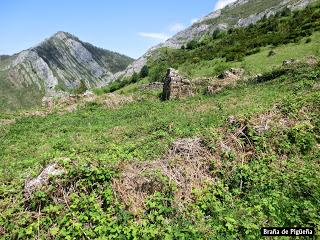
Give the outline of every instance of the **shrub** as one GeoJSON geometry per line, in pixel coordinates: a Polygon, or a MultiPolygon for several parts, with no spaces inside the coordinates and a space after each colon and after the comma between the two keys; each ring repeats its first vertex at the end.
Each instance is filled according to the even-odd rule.
{"type": "Polygon", "coordinates": [[[198,43],[197,42],[196,40],[192,40],[188,42],[186,46],[186,50],[187,49],[191,50],[197,48],[198,43]]]}
{"type": "Polygon", "coordinates": [[[139,81],[139,75],[135,72],[134,72],[131,78],[129,83],[135,83],[139,81]]]}
{"type": "Polygon", "coordinates": [[[154,68],[150,69],[149,76],[150,83],[151,82],[163,82],[166,74],[167,68],[168,70],[168,65],[161,63],[163,64],[159,63],[161,64],[157,64],[154,68]]]}
{"type": "Polygon", "coordinates": [[[144,65],[140,72],[140,78],[144,78],[148,76],[149,74],[149,69],[147,65],[144,65]]]}
{"type": "Polygon", "coordinates": [[[272,50],[270,50],[268,54],[268,58],[269,57],[276,55],[276,52],[272,50]]]}
{"type": "Polygon", "coordinates": [[[296,145],[301,153],[303,154],[307,154],[308,152],[312,150],[312,149],[315,145],[315,140],[312,129],[310,125],[302,124],[301,124],[294,127],[289,131],[288,136],[291,143],[296,145]]]}
{"type": "Polygon", "coordinates": [[[79,87],[74,90],[74,93],[77,94],[82,94],[88,90],[88,89],[84,81],[82,80],[81,79],[79,87]]]}
{"type": "Polygon", "coordinates": [[[305,42],[307,44],[311,42],[313,40],[311,38],[307,38],[305,42]]]}

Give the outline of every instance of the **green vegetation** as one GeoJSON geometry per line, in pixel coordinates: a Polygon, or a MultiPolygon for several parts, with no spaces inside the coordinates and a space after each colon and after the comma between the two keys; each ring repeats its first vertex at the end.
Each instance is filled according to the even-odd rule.
{"type": "Polygon", "coordinates": [[[127,56],[121,54],[96,47],[88,43],[83,43],[84,46],[92,53],[95,60],[102,65],[103,65],[107,64],[109,68],[110,72],[115,73],[125,70],[128,65],[132,63],[134,59],[131,58],[127,56]]]}
{"type": "Polygon", "coordinates": [[[115,81],[109,84],[105,87],[99,89],[95,89],[95,94],[111,93],[130,85],[134,84],[142,80],[143,79],[148,77],[149,73],[149,69],[147,65],[145,65],[141,70],[139,74],[138,75],[135,71],[131,77],[121,77],[119,78],[115,81]]]}
{"type": "Polygon", "coordinates": [[[287,60],[283,57],[293,58],[308,55],[306,54],[319,55],[319,36],[316,32],[316,36],[310,37],[313,33],[318,31],[320,27],[320,17],[319,4],[297,12],[281,14],[267,19],[263,19],[256,24],[245,28],[230,29],[228,32],[222,32],[216,31],[210,36],[206,36],[197,42],[194,40],[188,43],[186,48],[177,50],[169,49],[162,49],[160,52],[160,57],[149,61],[150,81],[159,81],[164,75],[167,67],[179,68],[192,77],[204,75],[209,75],[213,76],[233,65],[237,65],[242,64],[245,69],[251,72],[253,67],[261,67],[257,72],[270,71],[270,68],[266,69],[261,69],[266,65],[255,61],[262,59],[266,64],[270,66],[272,62],[279,64],[279,60],[287,60]],[[303,38],[309,39],[316,38],[316,42],[312,44],[312,41],[295,51],[293,51],[303,38]],[[277,53],[279,49],[279,53],[269,59],[265,58],[270,49],[277,53]],[[257,59],[257,53],[261,53],[261,58],[257,59]],[[287,52],[287,56],[280,53],[287,52]],[[199,68],[203,68],[202,73],[199,68]],[[251,63],[252,58],[255,62],[251,63]],[[197,69],[200,71],[198,74],[197,69]],[[286,49],[287,47],[292,49],[286,49]]]}
{"type": "Polygon", "coordinates": [[[81,79],[80,84],[78,88],[74,90],[74,94],[81,94],[85,93],[88,89],[86,86],[84,81],[82,80],[81,79]]]}
{"type": "Polygon", "coordinates": [[[265,225],[280,226],[313,226],[319,229],[320,225],[319,210],[319,188],[320,180],[318,159],[319,155],[319,93],[314,87],[319,83],[320,67],[302,67],[297,70],[291,70],[278,77],[268,77],[263,83],[253,80],[210,97],[201,96],[164,103],[158,100],[147,99],[107,111],[103,106],[92,104],[73,113],[67,113],[61,116],[53,114],[46,117],[23,117],[13,125],[1,126],[0,136],[2,143],[0,148],[2,177],[0,206],[1,210],[0,223],[5,238],[33,238],[39,236],[43,238],[93,238],[107,236],[114,239],[125,238],[149,239],[162,238],[208,239],[212,238],[231,239],[237,238],[254,239],[259,238],[260,227],[265,225]],[[187,204],[183,209],[178,209],[173,205],[174,185],[163,192],[158,192],[147,199],[145,211],[139,216],[139,222],[125,207],[112,191],[112,180],[118,177],[121,172],[120,165],[132,161],[149,161],[162,156],[177,138],[201,136],[212,151],[217,151],[217,155],[212,161],[211,174],[215,177],[215,182],[207,185],[205,189],[195,189],[192,203],[187,204]],[[44,187],[32,195],[31,200],[25,201],[23,195],[24,178],[38,174],[42,167],[51,162],[57,162],[69,172],[61,178],[52,179],[49,185],[44,187]],[[237,154],[242,154],[235,149],[219,152],[219,141],[240,127],[246,124],[246,138],[240,138],[243,154],[254,151],[244,162],[237,159],[237,154]],[[270,110],[275,104],[288,124],[284,126],[276,125],[263,133],[258,133],[255,127],[259,122],[253,119],[270,110]],[[237,122],[226,124],[225,119],[232,115],[236,116],[237,122]],[[219,126],[227,129],[221,132],[219,126]]]}
{"type": "MultiPolygon", "coordinates": [[[[27,116],[16,114],[0,113],[0,238],[7,239],[228,239],[261,239],[260,228],[266,226],[315,227],[319,238],[320,226],[320,99],[320,77],[318,20],[311,17],[319,13],[319,7],[312,7],[300,12],[290,13],[286,11],[269,20],[263,20],[256,25],[226,33],[217,32],[199,42],[194,42],[180,50],[162,49],[160,59],[151,59],[140,73],[135,73],[132,77],[116,81],[101,89],[99,93],[135,94],[137,100],[117,107],[106,107],[102,102],[89,102],[75,111],[62,114],[52,113],[45,116],[27,116]],[[205,184],[193,189],[190,198],[177,204],[177,191],[181,187],[160,171],[143,172],[142,177],[154,174],[152,183],[141,190],[148,197],[142,202],[143,208],[136,212],[131,211],[130,204],[121,198],[114,185],[133,164],[146,166],[159,159],[170,167],[168,171],[182,163],[181,156],[169,161],[167,156],[176,140],[197,137],[201,139],[206,152],[207,168],[203,171],[211,177],[205,184]],[[242,67],[247,75],[234,86],[227,87],[220,92],[209,96],[200,91],[194,97],[164,102],[159,99],[160,90],[140,90],[141,84],[162,80],[167,67],[175,67],[192,78],[213,77],[231,67],[242,67]],[[57,163],[67,171],[63,175],[50,178],[49,183],[35,190],[29,198],[24,192],[25,181],[38,175],[50,163],[57,163]],[[243,43],[245,34],[253,37],[240,48],[233,42],[232,37],[243,43]],[[226,55],[234,46],[237,61],[227,61],[226,55]],[[301,27],[311,23],[311,34],[300,34],[301,27]],[[292,58],[299,60],[282,67],[282,62],[292,58]],[[276,40],[274,32],[279,33],[280,26],[284,28],[283,35],[276,40]],[[210,52],[211,47],[221,47],[217,53],[210,52]],[[285,29],[290,26],[292,30],[290,34],[285,29]],[[255,47],[255,43],[264,43],[255,47]]],[[[200,171],[190,165],[190,171],[200,171]]]]}
{"type": "MultiPolygon", "coordinates": [[[[228,6],[223,9],[222,8],[221,15],[218,17],[213,19],[209,19],[204,22],[208,24],[213,24],[226,23],[231,26],[237,24],[239,19],[244,19],[256,14],[262,12],[267,9],[273,8],[274,10],[274,6],[280,6],[278,5],[284,1],[278,0],[271,0],[267,1],[263,0],[249,0],[242,4],[235,7],[228,7],[228,6]]],[[[295,4],[299,2],[299,0],[289,0],[290,4],[295,4]]],[[[285,8],[283,12],[286,13],[287,9],[285,8]]]]}

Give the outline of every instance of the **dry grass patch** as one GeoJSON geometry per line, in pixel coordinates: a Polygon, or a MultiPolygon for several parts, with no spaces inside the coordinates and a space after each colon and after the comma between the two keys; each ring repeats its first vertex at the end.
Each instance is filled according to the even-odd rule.
{"type": "Polygon", "coordinates": [[[133,96],[129,95],[129,96],[122,95],[111,93],[109,94],[103,95],[102,97],[97,99],[97,102],[102,104],[108,108],[116,108],[123,105],[133,102],[134,100],[133,96]]]}
{"type": "Polygon", "coordinates": [[[160,159],[150,162],[136,162],[123,166],[123,171],[120,177],[113,181],[113,188],[116,194],[130,210],[133,214],[138,214],[144,209],[145,200],[156,192],[160,192],[166,187],[162,179],[164,176],[168,180],[170,185],[176,186],[175,197],[174,202],[177,207],[181,207],[186,203],[192,201],[192,193],[193,189],[200,189],[204,187],[205,183],[214,181],[210,173],[210,162],[213,157],[209,150],[205,146],[200,138],[188,138],[175,141],[167,154],[160,159]]]}
{"type": "Polygon", "coordinates": [[[2,124],[2,126],[14,124],[16,123],[16,120],[14,119],[0,119],[0,127],[2,124]]]}

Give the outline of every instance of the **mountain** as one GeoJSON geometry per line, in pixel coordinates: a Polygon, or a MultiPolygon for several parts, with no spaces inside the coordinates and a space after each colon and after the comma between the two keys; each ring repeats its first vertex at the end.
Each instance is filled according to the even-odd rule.
{"type": "Polygon", "coordinates": [[[47,96],[51,97],[64,95],[69,92],[75,91],[79,88],[86,89],[103,86],[115,78],[117,72],[124,70],[134,59],[120,54],[96,47],[88,43],[80,41],[77,37],[65,32],[58,32],[37,46],[21,52],[12,56],[0,56],[0,106],[21,107],[31,106],[40,102],[43,96],[47,96]]]}
{"type": "Polygon", "coordinates": [[[264,17],[269,17],[286,9],[297,10],[305,7],[316,0],[242,0],[238,0],[228,5],[224,8],[213,12],[204,17],[186,29],[180,32],[165,42],[151,48],[141,57],[128,66],[126,70],[122,72],[122,75],[129,76],[133,74],[133,72],[139,72],[143,66],[147,63],[148,58],[157,55],[157,50],[164,47],[173,48],[179,48],[192,40],[196,40],[206,35],[211,34],[216,30],[226,30],[230,28],[235,28],[248,26],[255,23],[264,17]]]}

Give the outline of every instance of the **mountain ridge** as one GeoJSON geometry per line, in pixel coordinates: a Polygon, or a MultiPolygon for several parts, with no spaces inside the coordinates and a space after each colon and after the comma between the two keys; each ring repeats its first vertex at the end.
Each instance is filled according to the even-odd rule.
{"type": "Polygon", "coordinates": [[[312,3],[316,0],[273,0],[269,1],[257,0],[238,0],[229,4],[222,9],[219,9],[210,13],[191,26],[179,32],[164,42],[152,47],[143,55],[127,67],[120,75],[127,77],[132,75],[135,72],[139,72],[145,64],[146,65],[149,58],[155,55],[157,50],[164,47],[173,48],[179,48],[191,40],[198,39],[208,34],[212,34],[216,30],[226,30],[229,28],[233,28],[244,27],[255,23],[264,17],[269,17],[287,8],[291,10],[297,10],[303,8],[312,3]]]}
{"type": "MultiPolygon", "coordinates": [[[[102,86],[113,80],[117,77],[116,73],[126,68],[133,59],[124,55],[97,47],[85,42],[83,42],[73,35],[67,32],[59,31],[35,46],[20,52],[11,56],[2,57],[3,59],[0,64],[0,79],[3,85],[12,86],[11,93],[16,92],[16,95],[22,95],[25,90],[31,88],[39,102],[40,96],[59,97],[71,92],[84,85],[88,89],[102,86]]],[[[13,97],[3,92],[0,101],[9,105],[15,105],[13,97]]]]}

